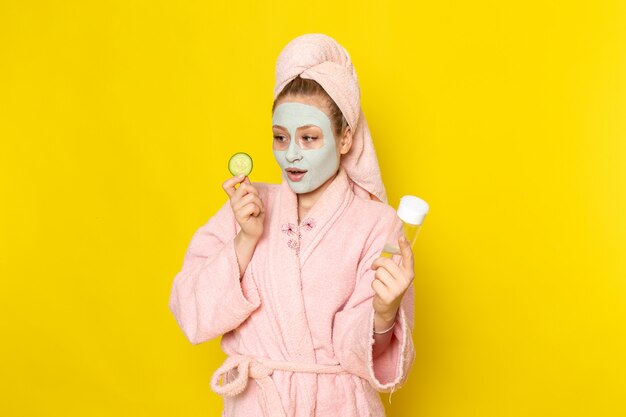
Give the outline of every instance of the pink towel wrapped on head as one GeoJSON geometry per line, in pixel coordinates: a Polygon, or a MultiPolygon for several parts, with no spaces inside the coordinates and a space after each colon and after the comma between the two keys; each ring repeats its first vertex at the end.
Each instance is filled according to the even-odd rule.
{"type": "Polygon", "coordinates": [[[369,198],[371,194],[386,204],[387,199],[371,135],[360,104],[360,89],[357,76],[348,52],[332,38],[323,34],[306,34],[297,37],[288,43],[279,55],[276,67],[276,81],[274,92],[274,100],[286,85],[298,75],[302,78],[311,79],[319,83],[339,107],[353,132],[353,143],[349,152],[340,159],[350,179],[357,185],[353,188],[357,195],[369,198]]]}
{"type": "Polygon", "coordinates": [[[228,357],[211,378],[211,389],[224,397],[224,417],[384,417],[385,411],[378,392],[393,392],[405,383],[414,361],[415,352],[411,335],[413,324],[413,284],[408,288],[398,311],[388,347],[377,358],[373,357],[374,334],[373,279],[372,262],[379,257],[396,214],[387,202],[368,128],[360,108],[358,82],[346,51],[326,35],[312,34],[298,37],[288,44],[278,59],[276,96],[294,76],[309,77],[320,83],[342,110],[350,126],[356,129],[352,151],[343,157],[337,175],[302,219],[298,216],[298,198],[284,177],[281,184],[254,183],[266,211],[262,235],[244,272],[241,277],[234,240],[241,230],[228,200],[193,236],[183,261],[182,269],[175,277],[168,306],[191,344],[198,344],[222,336],[221,347],[228,357]]]}

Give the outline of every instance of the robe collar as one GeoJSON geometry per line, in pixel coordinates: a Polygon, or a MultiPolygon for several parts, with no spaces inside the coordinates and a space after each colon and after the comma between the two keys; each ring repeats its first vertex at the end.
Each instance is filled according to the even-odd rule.
{"type": "Polygon", "coordinates": [[[284,342],[281,346],[283,358],[308,362],[315,362],[315,352],[302,292],[303,286],[301,272],[310,255],[341,216],[355,197],[351,182],[344,169],[340,167],[337,175],[312,207],[305,218],[298,225],[298,213],[297,194],[292,190],[284,177],[279,189],[279,194],[272,210],[272,217],[269,241],[270,252],[268,257],[269,273],[268,289],[272,299],[271,307],[276,318],[277,334],[280,334],[284,342]]]}
{"type": "Polygon", "coordinates": [[[340,165],[337,175],[311,208],[305,217],[298,222],[298,208],[297,195],[290,187],[284,176],[281,185],[280,209],[282,216],[280,223],[281,231],[285,238],[285,246],[294,251],[300,260],[300,267],[304,266],[307,259],[326,233],[343,213],[345,209],[352,201],[355,195],[352,189],[353,185],[344,168],[340,165]]]}

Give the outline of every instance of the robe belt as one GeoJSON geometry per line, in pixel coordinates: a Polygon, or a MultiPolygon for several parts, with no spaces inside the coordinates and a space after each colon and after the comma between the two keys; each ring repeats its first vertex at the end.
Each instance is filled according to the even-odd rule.
{"type": "Polygon", "coordinates": [[[211,379],[211,387],[218,394],[222,396],[234,396],[244,391],[248,382],[248,378],[252,378],[257,382],[261,394],[259,400],[264,417],[286,417],[276,385],[270,376],[274,370],[328,374],[335,373],[348,373],[339,364],[333,365],[328,365],[309,363],[301,363],[286,361],[279,361],[243,355],[230,355],[214,373],[211,379]],[[238,373],[234,380],[226,382],[221,386],[219,382],[224,374],[236,368],[238,373]]]}

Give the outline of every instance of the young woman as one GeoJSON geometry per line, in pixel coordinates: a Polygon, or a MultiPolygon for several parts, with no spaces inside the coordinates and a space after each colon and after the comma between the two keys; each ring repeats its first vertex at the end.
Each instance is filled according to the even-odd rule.
{"type": "Polygon", "coordinates": [[[179,326],[193,345],[221,336],[221,346],[228,357],[211,378],[212,389],[224,397],[224,417],[283,416],[385,416],[384,408],[377,392],[391,392],[405,384],[415,356],[411,334],[413,323],[413,255],[400,230],[391,231],[395,210],[388,205],[369,131],[360,107],[357,79],[347,51],[327,35],[309,34],[296,37],[282,51],[277,62],[277,81],[272,112],[273,153],[283,175],[282,184],[253,183],[246,177],[231,177],[222,184],[229,200],[194,235],[184,258],[182,269],[174,279],[169,306],[179,326]],[[390,231],[396,235],[402,251],[401,262],[379,256],[390,231]]]}

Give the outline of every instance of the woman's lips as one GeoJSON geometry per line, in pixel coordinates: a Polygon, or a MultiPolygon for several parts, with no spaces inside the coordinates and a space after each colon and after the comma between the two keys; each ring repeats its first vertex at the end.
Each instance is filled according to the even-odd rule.
{"type": "Polygon", "coordinates": [[[295,173],[297,172],[286,171],[288,177],[291,181],[295,182],[299,182],[304,176],[307,172],[308,171],[301,172],[295,173]]]}

